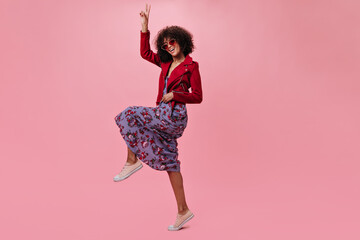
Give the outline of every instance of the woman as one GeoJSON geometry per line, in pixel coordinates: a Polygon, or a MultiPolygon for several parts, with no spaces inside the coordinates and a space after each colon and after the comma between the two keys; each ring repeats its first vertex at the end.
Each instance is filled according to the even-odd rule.
{"type": "Polygon", "coordinates": [[[152,51],[149,44],[150,34],[148,27],[149,14],[151,6],[146,4],[146,10],[140,12],[142,27],[140,34],[141,38],[140,51],[142,58],[162,68],[159,78],[159,86],[156,107],[131,106],[127,108],[115,117],[115,121],[120,129],[120,132],[128,147],[128,153],[127,160],[121,172],[114,177],[114,181],[120,181],[125,179],[137,171],[142,168],[142,162],[156,170],[163,171],[167,170],[176,199],[178,207],[178,211],[175,224],[169,226],[168,230],[180,230],[184,224],[195,216],[188,208],[185,198],[182,176],[180,172],[180,162],[178,159],[177,138],[181,137],[188,121],[186,103],[202,103],[202,95],[201,80],[199,70],[199,64],[191,59],[189,53],[193,52],[194,47],[191,33],[182,28],[177,26],[166,27],[158,33],[156,40],[157,54],[152,51]],[[191,87],[191,94],[187,89],[191,87]]]}

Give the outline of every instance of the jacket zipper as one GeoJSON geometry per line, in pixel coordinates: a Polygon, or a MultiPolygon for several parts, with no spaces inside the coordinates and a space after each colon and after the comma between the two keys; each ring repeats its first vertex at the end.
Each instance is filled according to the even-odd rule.
{"type": "Polygon", "coordinates": [[[185,86],[184,88],[183,83],[181,83],[181,85],[184,91],[186,91],[185,86]]]}
{"type": "MultiPolygon", "coordinates": [[[[181,81],[184,75],[186,74],[186,72],[182,74],[180,80],[180,82],[177,84],[181,84],[181,81]]],[[[169,89],[171,89],[171,86],[176,83],[174,82],[169,85],[169,89]]],[[[165,79],[164,74],[165,73],[161,72],[163,76],[164,81],[165,83],[165,79]]],[[[186,67],[188,66],[186,65],[185,65],[186,67]]],[[[184,86],[183,87],[184,89],[184,86]]],[[[167,92],[167,89],[166,90],[167,92]]]]}
{"type": "MultiPolygon", "coordinates": [[[[178,85],[180,85],[183,77],[185,74],[185,73],[181,75],[181,78],[177,84],[178,85]]],[[[174,82],[170,84],[168,88],[171,89],[172,85],[173,85],[177,82],[174,82]]],[[[165,81],[165,80],[164,79],[164,81],[165,81]]],[[[176,85],[176,87],[177,87],[177,86],[176,85]]]]}
{"type": "MultiPolygon", "coordinates": [[[[183,85],[182,81],[180,84],[184,90],[185,91],[186,91],[184,86],[183,85]]],[[[175,92],[184,94],[184,92],[181,92],[172,90],[172,92],[175,92]]]]}

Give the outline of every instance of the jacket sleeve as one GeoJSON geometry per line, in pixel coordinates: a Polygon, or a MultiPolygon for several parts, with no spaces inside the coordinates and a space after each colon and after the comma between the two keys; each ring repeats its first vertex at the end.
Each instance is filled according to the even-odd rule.
{"type": "Polygon", "coordinates": [[[201,78],[199,70],[199,65],[198,63],[194,61],[195,65],[196,64],[194,69],[192,72],[190,77],[191,93],[187,92],[181,92],[173,91],[173,96],[174,94],[173,100],[180,102],[187,103],[201,103],[202,101],[203,96],[202,95],[202,91],[201,78]]]}
{"type": "Polygon", "coordinates": [[[149,30],[146,32],[145,33],[140,30],[141,39],[140,44],[140,54],[142,58],[160,67],[161,67],[161,63],[160,58],[158,54],[153,52],[150,47],[150,32],[149,30]]]}

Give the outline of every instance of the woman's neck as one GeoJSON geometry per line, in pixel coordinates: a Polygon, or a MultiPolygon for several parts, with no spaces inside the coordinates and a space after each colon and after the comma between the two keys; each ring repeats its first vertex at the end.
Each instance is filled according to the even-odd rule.
{"type": "Polygon", "coordinates": [[[183,53],[182,53],[177,56],[173,56],[173,62],[175,63],[179,63],[183,61],[184,61],[185,57],[183,53]]]}

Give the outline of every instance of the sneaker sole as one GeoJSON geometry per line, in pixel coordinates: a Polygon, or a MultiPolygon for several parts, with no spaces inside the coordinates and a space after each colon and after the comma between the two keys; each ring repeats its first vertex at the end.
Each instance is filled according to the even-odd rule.
{"type": "Polygon", "coordinates": [[[179,227],[175,228],[171,227],[168,227],[168,230],[171,231],[176,231],[181,229],[183,225],[194,217],[194,214],[192,214],[192,215],[187,218],[187,219],[183,221],[184,222],[180,224],[179,227]]]}
{"type": "Polygon", "coordinates": [[[112,179],[115,181],[113,182],[118,182],[123,180],[127,178],[137,171],[141,169],[143,166],[142,164],[140,165],[136,168],[123,177],[119,179],[114,179],[116,178],[112,179]]]}

